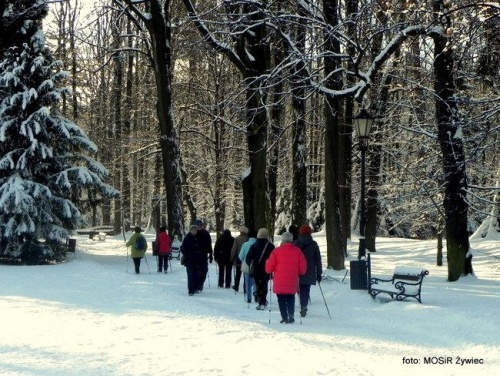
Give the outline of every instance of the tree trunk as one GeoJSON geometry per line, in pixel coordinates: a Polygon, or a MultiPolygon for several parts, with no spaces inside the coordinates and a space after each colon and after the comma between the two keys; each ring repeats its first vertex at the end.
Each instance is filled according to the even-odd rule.
{"type": "MultiPolygon", "coordinates": [[[[292,105],[294,121],[292,131],[293,132],[292,145],[292,223],[299,226],[307,223],[307,201],[308,197],[307,182],[306,147],[306,111],[305,88],[303,84],[304,69],[306,69],[303,62],[299,62],[292,68],[292,105]]],[[[299,13],[301,17],[297,24],[296,35],[297,44],[300,51],[304,54],[305,48],[305,17],[299,13]]]]}
{"type": "Polygon", "coordinates": [[[161,2],[155,0],[150,2],[151,8],[151,17],[146,25],[152,39],[153,65],[158,99],[157,108],[160,130],[160,145],[163,163],[164,183],[166,190],[167,201],[168,231],[172,236],[183,236],[185,232],[184,225],[183,198],[180,162],[180,153],[174,121],[172,105],[172,76],[173,68],[171,59],[172,53],[171,48],[172,44],[170,24],[171,20],[170,8],[172,1],[168,0],[161,2]]]}
{"type": "MultiPolygon", "coordinates": [[[[273,99],[271,115],[270,134],[269,160],[268,173],[269,198],[270,206],[269,211],[270,219],[267,221],[273,226],[269,229],[270,233],[274,233],[274,219],[276,215],[277,187],[280,145],[281,132],[284,116],[283,91],[283,82],[281,74],[277,79],[273,89],[273,99]]],[[[273,50],[274,56],[274,65],[280,64],[283,60],[284,50],[283,48],[277,48],[273,50]]]]}
{"type": "MultiPolygon", "coordinates": [[[[451,27],[449,18],[442,17],[445,23],[442,29],[431,34],[435,44],[434,57],[434,66],[435,80],[434,87],[436,95],[436,118],[438,129],[438,137],[443,157],[444,189],[444,199],[446,240],[448,268],[448,281],[457,281],[461,276],[472,273],[471,259],[468,255],[470,246],[467,226],[468,212],[468,206],[466,198],[467,182],[463,141],[459,133],[461,125],[458,113],[458,108],[455,98],[455,91],[453,71],[454,63],[453,48],[449,43],[451,39],[445,33],[451,27]]],[[[442,2],[437,0],[434,4],[434,10],[437,14],[442,12],[442,2]]]]}
{"type": "MultiPolygon", "coordinates": [[[[247,220],[248,227],[257,229],[263,227],[268,229],[272,227],[266,220],[268,217],[269,203],[267,195],[268,191],[267,186],[267,137],[268,121],[267,112],[262,103],[265,103],[265,95],[261,95],[257,87],[255,87],[249,82],[253,81],[254,77],[247,77],[247,144],[249,152],[251,173],[248,177],[250,186],[244,185],[243,188],[247,187],[251,190],[251,194],[244,194],[244,199],[251,196],[252,200],[251,206],[252,213],[250,217],[245,216],[247,220]]],[[[248,208],[249,204],[244,204],[244,207],[248,208]]]]}
{"type": "MultiPolygon", "coordinates": [[[[327,266],[337,270],[341,270],[345,268],[345,255],[346,251],[340,213],[339,200],[339,177],[338,170],[339,157],[338,153],[339,133],[339,117],[342,112],[341,99],[329,96],[326,100],[325,115],[325,203],[327,250],[327,266]]],[[[337,58],[329,57],[325,57],[325,75],[330,77],[325,85],[329,88],[337,90],[341,88],[342,83],[338,75],[333,73],[338,68],[340,63],[337,58]]],[[[331,27],[335,28],[339,22],[337,17],[338,9],[338,0],[323,0],[323,6],[325,17],[331,27]]],[[[326,49],[340,54],[340,46],[338,41],[325,35],[325,41],[326,49]]]]}

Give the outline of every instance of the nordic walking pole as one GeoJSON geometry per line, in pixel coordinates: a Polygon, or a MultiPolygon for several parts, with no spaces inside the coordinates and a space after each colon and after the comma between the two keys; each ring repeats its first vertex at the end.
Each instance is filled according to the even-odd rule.
{"type": "Polygon", "coordinates": [[[330,312],[328,307],[322,290],[321,283],[318,282],[318,285],[320,289],[321,294],[323,298],[325,305],[326,308],[330,319],[331,319],[331,317],[330,312]]]}
{"type": "MultiPolygon", "coordinates": [[[[218,264],[216,261],[216,277],[220,276],[219,275],[219,271],[218,264]]],[[[219,284],[218,283],[218,288],[220,288],[219,284]]]]}
{"type": "Polygon", "coordinates": [[[271,307],[272,291],[272,281],[273,279],[271,274],[270,282],[269,293],[270,293],[269,302],[269,324],[271,324],[271,307]]]}
{"type": "MultiPolygon", "coordinates": [[[[233,271],[233,280],[236,282],[236,267],[235,264],[233,268],[232,267],[233,271]]],[[[235,291],[235,296],[237,293],[237,292],[234,288],[233,290],[235,291]]],[[[235,282],[235,285],[232,286],[236,286],[236,284],[235,282]]]]}
{"type": "Polygon", "coordinates": [[[150,267],[149,269],[149,264],[147,258],[146,253],[145,251],[144,256],[146,263],[149,274],[151,274],[150,267]]]}
{"type": "Polygon", "coordinates": [[[209,288],[211,288],[210,280],[209,265],[207,265],[207,276],[209,288]]]}
{"type": "Polygon", "coordinates": [[[129,257],[129,248],[130,247],[126,246],[127,251],[127,255],[126,268],[126,272],[128,275],[128,271],[129,257]]]}

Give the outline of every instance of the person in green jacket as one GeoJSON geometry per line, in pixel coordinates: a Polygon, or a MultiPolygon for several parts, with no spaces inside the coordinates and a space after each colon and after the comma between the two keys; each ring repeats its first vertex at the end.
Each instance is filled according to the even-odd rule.
{"type": "Polygon", "coordinates": [[[131,257],[134,263],[136,275],[140,273],[140,266],[141,260],[144,256],[147,249],[147,241],[141,233],[142,231],[140,227],[136,226],[134,229],[134,234],[130,238],[126,244],[127,247],[131,247],[131,257]],[[143,248],[138,250],[137,245],[137,240],[140,236],[144,239],[143,244],[143,248]]]}

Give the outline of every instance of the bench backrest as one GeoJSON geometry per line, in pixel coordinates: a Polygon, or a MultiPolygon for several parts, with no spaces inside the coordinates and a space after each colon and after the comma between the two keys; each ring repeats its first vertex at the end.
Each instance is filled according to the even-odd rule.
{"type": "Polygon", "coordinates": [[[429,274],[428,270],[418,267],[412,267],[398,266],[394,269],[393,278],[393,283],[397,282],[398,280],[403,281],[410,281],[416,283],[421,282],[424,276],[429,274]]]}

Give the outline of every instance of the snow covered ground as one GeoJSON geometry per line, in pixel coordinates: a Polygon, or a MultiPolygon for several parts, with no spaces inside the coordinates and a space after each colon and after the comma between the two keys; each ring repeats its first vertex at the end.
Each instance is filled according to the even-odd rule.
{"type": "MultiPolygon", "coordinates": [[[[281,324],[275,294],[271,298],[270,311],[257,311],[254,304],[246,305],[242,292],[217,288],[215,263],[210,265],[209,278],[202,293],[188,297],[185,270],[176,259],[172,261],[172,271],[167,274],[156,274],[155,258],[148,253],[149,272],[143,260],[141,274],[135,275],[130,261],[127,274],[127,254],[122,237],[108,238],[104,241],[93,241],[83,237],[77,237],[77,252],[68,263],[51,266],[0,266],[0,375],[124,376],[128,375],[254,375],[494,375],[500,370],[500,240],[476,240],[472,242],[475,276],[464,278],[455,283],[446,283],[447,267],[436,267],[436,242],[381,238],[377,240],[378,252],[372,255],[373,276],[388,277],[396,265],[423,266],[430,271],[423,284],[421,305],[417,302],[383,302],[373,299],[364,291],[350,289],[348,273],[344,280],[344,272],[326,271],[334,280],[322,282],[326,306],[318,286],[312,288],[308,316],[300,320],[297,314],[295,324],[281,324]]],[[[322,233],[314,235],[326,258],[325,237],[322,233]]],[[[357,255],[357,241],[349,244],[351,255],[357,255]]],[[[145,233],[152,240],[153,233],[145,233]]]]}

